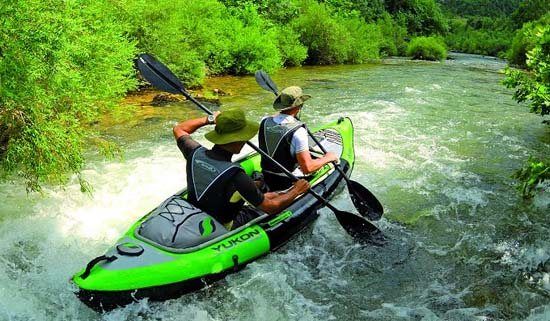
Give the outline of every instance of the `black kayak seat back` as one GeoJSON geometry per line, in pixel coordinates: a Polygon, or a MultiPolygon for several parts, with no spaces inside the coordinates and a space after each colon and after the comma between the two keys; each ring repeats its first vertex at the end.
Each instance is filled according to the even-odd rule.
{"type": "Polygon", "coordinates": [[[140,238],[161,247],[175,249],[183,249],[195,247],[201,244],[218,237],[228,232],[226,228],[212,217],[187,201],[178,194],[169,198],[153,211],[140,226],[137,231],[140,238]]]}

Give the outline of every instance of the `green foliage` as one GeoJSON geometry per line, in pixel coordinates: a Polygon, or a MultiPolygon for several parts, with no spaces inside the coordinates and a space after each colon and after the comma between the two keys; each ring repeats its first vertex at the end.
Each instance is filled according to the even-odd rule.
{"type": "Polygon", "coordinates": [[[265,18],[278,24],[285,24],[298,16],[299,10],[298,0],[220,0],[225,6],[238,9],[251,5],[255,6],[260,14],[265,18]]]}
{"type": "Polygon", "coordinates": [[[278,25],[275,30],[275,37],[277,41],[277,46],[280,51],[284,66],[300,66],[304,61],[307,57],[307,48],[301,44],[300,39],[300,35],[293,30],[290,26],[284,25],[278,25]]]}
{"type": "Polygon", "coordinates": [[[511,22],[506,18],[494,18],[473,16],[468,18],[456,18],[451,20],[450,27],[450,32],[445,36],[445,40],[450,49],[467,53],[504,57],[510,45],[510,40],[514,32],[510,28],[511,22]]]}
{"type": "Polygon", "coordinates": [[[221,72],[235,74],[250,74],[260,69],[271,71],[282,66],[282,61],[280,52],[277,46],[278,40],[276,36],[277,29],[268,27],[265,20],[260,17],[254,6],[246,6],[241,10],[235,11],[232,18],[233,22],[233,27],[227,37],[229,39],[230,57],[231,64],[221,72]]]}
{"type": "Polygon", "coordinates": [[[382,40],[382,35],[378,27],[374,25],[367,24],[360,18],[356,16],[350,17],[344,17],[336,15],[327,5],[318,3],[311,0],[303,0],[300,5],[301,9],[299,16],[292,23],[292,27],[300,36],[300,40],[308,49],[308,56],[306,60],[307,64],[326,64],[359,63],[365,62],[369,59],[374,59],[379,57],[379,47],[382,40]]]}
{"type": "Polygon", "coordinates": [[[308,57],[306,62],[310,64],[333,64],[344,63],[347,58],[347,53],[349,44],[347,40],[347,34],[345,28],[339,24],[331,15],[329,8],[314,1],[306,1],[302,1],[301,11],[299,17],[292,21],[292,27],[300,36],[300,40],[308,49],[308,57]]]}
{"type": "MultiPolygon", "coordinates": [[[[519,102],[528,101],[529,103],[531,112],[545,116],[550,114],[550,25],[544,25],[536,26],[533,30],[534,47],[527,54],[527,61],[526,65],[530,72],[526,72],[507,68],[504,83],[508,88],[515,88],[514,98],[519,102]]],[[[514,175],[521,183],[519,188],[523,196],[528,198],[533,196],[533,192],[536,186],[546,180],[550,179],[550,162],[530,158],[525,166],[514,175]]]]}
{"type": "Polygon", "coordinates": [[[456,15],[465,16],[475,16],[498,17],[509,15],[517,9],[521,0],[448,0],[439,0],[443,7],[456,15]]]}
{"type": "Polygon", "coordinates": [[[507,68],[506,73],[507,77],[503,83],[509,88],[515,88],[514,98],[519,102],[529,101],[531,112],[544,116],[550,114],[550,25],[536,27],[534,31],[535,41],[535,45],[533,49],[527,53],[527,67],[530,71],[529,73],[518,70],[514,70],[507,68]]]}
{"type": "Polygon", "coordinates": [[[415,35],[421,35],[444,34],[448,29],[448,24],[446,19],[443,14],[439,5],[435,0],[385,0],[385,6],[388,12],[396,17],[396,19],[406,26],[408,31],[415,35]]]}
{"type": "Polygon", "coordinates": [[[384,6],[384,0],[327,0],[323,1],[334,8],[338,15],[345,17],[355,17],[359,16],[363,18],[366,22],[374,22],[383,16],[386,12],[384,6]]]}
{"type": "Polygon", "coordinates": [[[527,61],[527,53],[534,48],[537,37],[536,35],[537,29],[545,25],[550,25],[550,13],[547,14],[536,21],[534,21],[524,24],[522,28],[517,31],[516,32],[511,45],[510,49],[507,54],[507,58],[510,64],[516,65],[523,68],[527,67],[526,63],[527,61]]]}
{"type": "Polygon", "coordinates": [[[524,198],[533,198],[535,189],[538,185],[546,180],[550,180],[550,162],[546,161],[542,161],[536,158],[530,157],[524,167],[514,173],[513,177],[520,181],[518,188],[524,198]]]}
{"type": "Polygon", "coordinates": [[[550,11],[550,6],[547,0],[525,0],[520,3],[518,7],[513,13],[511,17],[517,28],[522,28],[523,24],[528,22],[537,20],[550,11]]]}
{"type": "Polygon", "coordinates": [[[405,26],[399,25],[386,11],[377,22],[377,24],[382,34],[382,41],[380,45],[380,55],[385,56],[406,55],[406,50],[407,44],[405,40],[407,36],[407,31],[405,26]]]}
{"type": "Polygon", "coordinates": [[[442,39],[438,37],[418,37],[412,39],[407,48],[407,56],[413,57],[413,59],[434,60],[444,60],[447,55],[447,50],[445,45],[442,39]]]}
{"type": "Polygon", "coordinates": [[[347,51],[345,63],[364,63],[371,59],[375,59],[379,58],[381,42],[383,36],[379,28],[376,24],[366,24],[363,19],[358,17],[342,18],[340,17],[336,19],[340,24],[346,28],[347,36],[347,51]]]}
{"type": "Polygon", "coordinates": [[[123,37],[126,26],[116,21],[111,13],[111,6],[107,1],[79,2],[22,0],[3,3],[0,9],[1,42],[0,68],[0,164],[7,173],[15,173],[25,178],[28,190],[38,190],[43,182],[61,183],[67,180],[66,174],[79,173],[85,163],[81,153],[87,144],[86,139],[95,135],[85,125],[95,120],[100,112],[110,109],[117,98],[135,86],[132,58],[136,54],[134,44],[123,37]]]}
{"type": "MultiPolygon", "coordinates": [[[[145,0],[122,0],[117,3],[120,20],[126,21],[133,27],[127,34],[137,41],[140,50],[153,53],[169,66],[187,86],[199,86],[207,74],[241,74],[250,73],[258,69],[273,70],[283,64],[275,28],[259,15],[256,6],[247,4],[240,8],[228,8],[216,0],[187,0],[183,9],[179,2],[153,2],[145,0]]],[[[298,63],[299,59],[292,55],[293,62],[298,63]]],[[[295,44],[286,42],[287,48],[295,44]]]]}

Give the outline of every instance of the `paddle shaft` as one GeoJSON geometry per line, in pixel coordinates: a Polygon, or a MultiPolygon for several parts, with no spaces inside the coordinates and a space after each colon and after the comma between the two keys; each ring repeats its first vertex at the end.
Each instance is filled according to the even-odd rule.
{"type": "MultiPolygon", "coordinates": [[[[250,142],[247,142],[248,147],[249,146],[259,153],[264,157],[269,160],[275,165],[279,167],[288,177],[293,179],[295,181],[299,180],[296,176],[289,171],[281,164],[271,157],[261,149],[250,142]]],[[[324,206],[326,206],[335,212],[341,212],[331,204],[323,197],[313,190],[309,189],[307,192],[314,196],[316,199],[323,203],[324,206]]]]}

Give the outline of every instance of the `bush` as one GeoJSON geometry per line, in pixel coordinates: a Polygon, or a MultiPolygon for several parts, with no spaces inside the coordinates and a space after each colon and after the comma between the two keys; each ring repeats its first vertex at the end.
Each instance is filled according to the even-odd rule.
{"type": "Polygon", "coordinates": [[[349,50],[348,34],[346,29],[337,22],[331,15],[329,8],[312,0],[306,0],[301,2],[301,11],[299,17],[292,21],[292,27],[300,36],[300,42],[304,44],[308,49],[308,56],[306,60],[307,64],[337,64],[344,63],[347,59],[347,53],[349,50]]]}
{"type": "Polygon", "coordinates": [[[299,39],[300,35],[295,32],[292,28],[286,25],[276,26],[275,32],[275,36],[277,41],[277,46],[281,54],[284,66],[300,66],[304,61],[307,57],[307,48],[301,44],[299,39]]]}
{"type": "Polygon", "coordinates": [[[154,54],[174,70],[177,76],[188,86],[199,86],[207,74],[237,74],[250,73],[259,68],[269,71],[281,66],[283,62],[280,51],[277,47],[278,41],[271,24],[259,15],[254,5],[246,4],[240,7],[226,7],[216,0],[187,0],[183,9],[179,2],[153,2],[145,0],[126,0],[118,2],[119,19],[127,22],[133,27],[128,33],[131,38],[136,40],[140,49],[154,54]]]}
{"type": "Polygon", "coordinates": [[[531,112],[544,116],[550,115],[550,25],[543,26],[545,27],[540,26],[534,29],[534,48],[527,53],[527,68],[531,71],[528,73],[518,70],[514,70],[507,68],[505,72],[507,76],[503,83],[509,88],[515,88],[514,98],[519,102],[528,101],[530,105],[531,112]]]}
{"type": "MultiPolygon", "coordinates": [[[[527,53],[527,58],[526,66],[530,71],[529,73],[518,70],[513,70],[507,67],[504,84],[509,88],[515,88],[514,99],[520,102],[528,102],[530,107],[530,111],[543,117],[550,115],[550,25],[537,26],[533,31],[534,48],[527,53]]],[[[528,198],[532,196],[534,188],[540,183],[550,179],[550,161],[537,160],[533,158],[530,158],[524,168],[516,172],[515,176],[521,183],[520,189],[524,197],[528,198]]],[[[550,124],[549,120],[544,120],[545,124],[550,124]]]]}
{"type": "Polygon", "coordinates": [[[435,37],[419,37],[412,39],[407,48],[407,55],[414,59],[431,60],[444,60],[447,55],[447,50],[444,43],[441,38],[435,37]]]}
{"type": "Polygon", "coordinates": [[[306,61],[309,64],[323,64],[361,63],[371,59],[375,59],[379,57],[379,49],[382,42],[382,35],[379,28],[375,25],[371,24],[366,24],[363,19],[356,16],[343,17],[334,13],[330,7],[312,0],[305,0],[300,3],[300,15],[292,23],[292,27],[300,36],[300,42],[306,46],[308,50],[308,55],[306,61]]]}
{"type": "Polygon", "coordinates": [[[536,37],[536,29],[542,26],[550,24],[550,13],[542,17],[538,20],[524,24],[522,28],[517,31],[516,32],[511,45],[510,49],[507,54],[507,58],[510,63],[517,66],[521,67],[526,68],[527,52],[533,49],[535,45],[536,37]]]}
{"type": "Polygon", "coordinates": [[[518,4],[521,0],[466,0],[439,0],[443,7],[448,10],[457,15],[466,16],[484,16],[493,17],[510,15],[518,6],[518,4]]]}
{"type": "Polygon", "coordinates": [[[85,125],[96,120],[100,112],[110,109],[116,100],[136,85],[132,63],[136,46],[123,37],[126,26],[115,21],[111,13],[111,5],[106,1],[97,1],[86,3],[77,2],[17,0],[4,3],[1,8],[0,33],[1,52],[0,59],[0,143],[0,163],[7,173],[16,173],[26,180],[28,190],[38,190],[43,182],[62,183],[67,179],[67,173],[79,173],[84,165],[82,153],[88,142],[87,138],[96,135],[85,125]]]}
{"type": "Polygon", "coordinates": [[[338,23],[346,28],[348,35],[347,41],[348,45],[347,57],[345,62],[354,64],[366,62],[371,59],[377,59],[380,55],[380,48],[383,41],[383,36],[379,27],[375,24],[366,24],[363,19],[356,17],[351,17],[349,18],[341,18],[337,19],[338,23]]]}
{"type": "Polygon", "coordinates": [[[531,156],[523,167],[514,173],[513,178],[516,178],[520,183],[518,189],[521,193],[524,198],[531,198],[534,196],[534,192],[538,184],[550,179],[550,162],[537,159],[531,156]]]}
{"type": "Polygon", "coordinates": [[[510,44],[511,33],[506,31],[484,30],[476,30],[469,28],[448,35],[444,38],[447,44],[452,50],[473,54],[487,55],[492,56],[501,57],[505,56],[510,44]]]}
{"type": "Polygon", "coordinates": [[[412,34],[419,35],[444,34],[448,29],[448,23],[441,10],[440,5],[434,1],[436,0],[387,0],[384,2],[387,10],[391,14],[403,25],[407,26],[407,30],[412,34]]]}
{"type": "Polygon", "coordinates": [[[520,3],[518,7],[511,16],[511,18],[514,22],[517,28],[522,28],[523,24],[528,22],[537,20],[550,11],[550,8],[547,0],[525,0],[520,3]]]}
{"type": "Polygon", "coordinates": [[[232,62],[224,72],[228,72],[232,74],[250,74],[260,69],[271,71],[282,66],[282,59],[277,44],[276,29],[270,27],[266,20],[261,17],[258,13],[255,6],[249,5],[240,10],[234,10],[232,19],[233,25],[231,29],[227,29],[230,33],[226,35],[230,43],[230,61],[232,62]]]}
{"type": "Polygon", "coordinates": [[[451,50],[468,53],[504,57],[510,45],[513,32],[511,29],[511,23],[509,19],[505,18],[471,17],[467,19],[462,18],[451,20],[451,32],[445,36],[445,41],[451,50]]]}
{"type": "Polygon", "coordinates": [[[384,0],[363,0],[359,1],[347,0],[325,0],[324,2],[330,5],[340,16],[349,17],[361,17],[367,22],[374,22],[378,19],[382,17],[385,12],[384,4],[384,0]]]}
{"type": "Polygon", "coordinates": [[[381,32],[382,36],[382,41],[380,44],[380,53],[382,56],[386,56],[405,55],[407,45],[405,39],[407,36],[407,32],[406,27],[399,25],[387,12],[376,22],[381,32]]]}

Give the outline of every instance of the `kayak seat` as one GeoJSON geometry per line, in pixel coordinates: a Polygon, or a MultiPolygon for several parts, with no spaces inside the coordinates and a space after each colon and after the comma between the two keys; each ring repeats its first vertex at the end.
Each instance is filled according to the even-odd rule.
{"type": "Polygon", "coordinates": [[[212,217],[203,211],[181,198],[181,195],[173,195],[155,209],[139,227],[137,230],[138,237],[163,248],[178,250],[195,247],[224,234],[228,232],[226,228],[212,217]]]}

